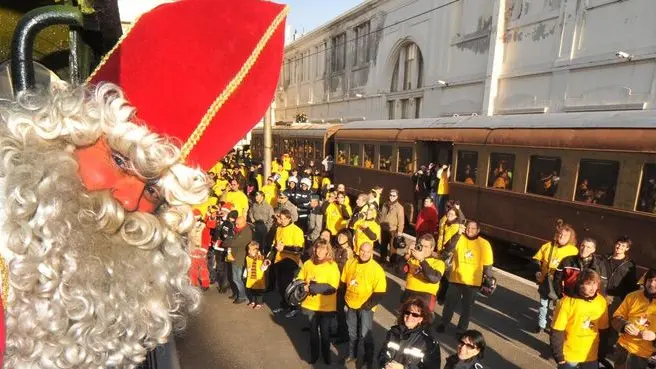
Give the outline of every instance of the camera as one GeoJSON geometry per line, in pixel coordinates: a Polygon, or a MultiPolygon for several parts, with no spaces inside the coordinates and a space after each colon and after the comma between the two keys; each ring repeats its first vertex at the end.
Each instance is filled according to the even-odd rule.
{"type": "Polygon", "coordinates": [[[467,220],[466,219],[462,219],[464,220],[461,220],[461,225],[463,225],[463,226],[467,224],[467,220]]]}
{"type": "Polygon", "coordinates": [[[420,243],[415,243],[414,248],[417,251],[422,251],[423,248],[422,247],[420,243]]]}

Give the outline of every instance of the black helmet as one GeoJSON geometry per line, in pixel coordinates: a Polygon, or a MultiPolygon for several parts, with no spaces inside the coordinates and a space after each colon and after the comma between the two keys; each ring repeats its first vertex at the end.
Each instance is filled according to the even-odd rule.
{"type": "Polygon", "coordinates": [[[296,280],[289,284],[285,291],[285,299],[289,305],[296,307],[300,305],[306,298],[308,294],[305,290],[305,281],[301,280],[296,280]]]}
{"type": "Polygon", "coordinates": [[[488,297],[492,295],[496,289],[497,285],[496,277],[492,277],[484,276],[483,279],[479,292],[482,295],[488,297]]]}

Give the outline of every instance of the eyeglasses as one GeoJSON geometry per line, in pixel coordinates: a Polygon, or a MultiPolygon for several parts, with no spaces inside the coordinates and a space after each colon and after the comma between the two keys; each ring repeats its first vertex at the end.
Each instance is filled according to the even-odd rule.
{"type": "Polygon", "coordinates": [[[465,346],[470,349],[477,349],[476,345],[460,340],[459,345],[465,346]]]}
{"type": "Polygon", "coordinates": [[[409,311],[405,311],[404,315],[406,316],[410,315],[415,318],[418,318],[422,316],[422,314],[420,313],[413,312],[409,311]]]}

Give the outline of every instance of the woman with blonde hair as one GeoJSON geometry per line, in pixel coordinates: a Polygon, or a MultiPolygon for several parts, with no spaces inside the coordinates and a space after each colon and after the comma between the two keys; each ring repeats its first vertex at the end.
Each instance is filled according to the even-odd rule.
{"type": "Polygon", "coordinates": [[[310,319],[310,340],[311,358],[309,362],[313,364],[319,359],[320,349],[325,363],[330,365],[330,324],[337,308],[337,300],[336,293],[339,285],[340,275],[339,269],[334,259],[333,249],[329,243],[322,239],[318,239],[314,242],[312,258],[304,263],[296,279],[306,281],[305,289],[308,295],[301,305],[302,311],[310,319]]]}

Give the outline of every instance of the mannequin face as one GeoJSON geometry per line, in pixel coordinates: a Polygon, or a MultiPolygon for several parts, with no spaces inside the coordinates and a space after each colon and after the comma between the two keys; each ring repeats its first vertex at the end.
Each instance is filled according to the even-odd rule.
{"type": "Polygon", "coordinates": [[[79,174],[83,185],[90,192],[96,191],[109,190],[114,198],[129,212],[136,211],[150,213],[155,211],[162,200],[160,193],[156,186],[142,178],[132,169],[132,164],[128,158],[112,150],[104,139],[100,139],[92,145],[74,150],[79,166],[79,174]]]}

